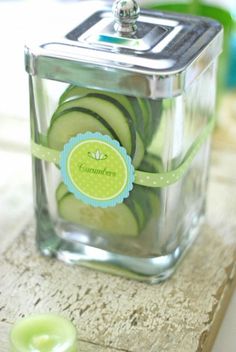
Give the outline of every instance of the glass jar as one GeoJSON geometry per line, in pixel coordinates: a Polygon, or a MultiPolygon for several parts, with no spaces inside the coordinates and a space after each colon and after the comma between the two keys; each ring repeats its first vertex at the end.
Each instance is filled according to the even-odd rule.
{"type": "Polygon", "coordinates": [[[97,12],[69,32],[61,40],[25,47],[26,69],[29,74],[31,125],[37,243],[38,247],[43,254],[56,257],[68,263],[75,263],[131,278],[152,283],[165,279],[175,270],[177,264],[198,233],[204,217],[210,146],[210,136],[214,123],[214,115],[217,59],[222,47],[222,29],[218,23],[209,19],[190,16],[144,11],[140,13],[135,1],[117,1],[113,9],[113,16],[109,9],[97,12]]]}

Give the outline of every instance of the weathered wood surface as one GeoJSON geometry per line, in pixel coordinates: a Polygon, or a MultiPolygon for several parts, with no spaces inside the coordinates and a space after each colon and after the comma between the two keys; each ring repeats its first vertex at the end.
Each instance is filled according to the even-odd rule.
{"type": "MultiPolygon", "coordinates": [[[[0,219],[0,224],[6,224],[0,227],[1,248],[0,255],[0,351],[8,351],[8,336],[10,328],[17,318],[33,313],[53,311],[70,318],[77,328],[79,352],[113,352],[117,351],[136,352],[209,352],[235,283],[236,233],[236,144],[231,139],[229,148],[222,129],[216,133],[209,186],[207,219],[199,237],[180,265],[174,276],[169,280],[161,284],[152,286],[132,281],[83,268],[69,266],[54,260],[41,257],[34,248],[34,226],[32,222],[23,232],[22,230],[31,215],[30,188],[27,182],[20,185],[25,198],[21,198],[21,208],[18,203],[12,216],[6,211],[0,219]],[[10,228],[6,227],[8,221],[10,228]],[[18,223],[20,227],[17,233],[18,223]]],[[[14,208],[11,202],[15,199],[13,190],[7,210],[14,208]]],[[[0,200],[0,206],[4,208],[4,200],[0,200]]]]}

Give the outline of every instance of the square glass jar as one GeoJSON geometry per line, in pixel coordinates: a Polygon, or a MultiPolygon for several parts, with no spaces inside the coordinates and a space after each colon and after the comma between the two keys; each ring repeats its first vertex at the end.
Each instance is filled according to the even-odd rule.
{"type": "Polygon", "coordinates": [[[211,132],[214,125],[214,116],[217,60],[222,48],[222,28],[217,22],[205,18],[175,14],[146,11],[126,12],[119,18],[120,8],[114,7],[115,22],[110,8],[95,13],[60,39],[35,46],[27,46],[25,52],[26,69],[29,75],[31,124],[35,209],[37,229],[37,246],[43,254],[56,257],[68,263],[75,263],[131,278],[152,283],[158,282],[168,277],[175,269],[177,264],[198,233],[204,217],[209,160],[211,132]],[[131,29],[129,20],[132,14],[131,29]]]}

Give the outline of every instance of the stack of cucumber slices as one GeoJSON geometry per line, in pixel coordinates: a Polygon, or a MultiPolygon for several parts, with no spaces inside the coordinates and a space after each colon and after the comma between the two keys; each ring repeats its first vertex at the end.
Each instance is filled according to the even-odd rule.
{"type": "Polygon", "coordinates": [[[75,198],[73,194],[69,193],[67,187],[62,183],[60,183],[56,191],[56,198],[58,206],[58,210],[60,217],[70,222],[101,232],[114,235],[137,236],[145,227],[149,219],[153,216],[158,217],[160,209],[158,194],[151,189],[140,186],[135,186],[128,197],[124,202],[113,207],[104,208],[94,207],[85,203],[80,200],[75,198]]]}
{"type": "MultiPolygon", "coordinates": [[[[81,133],[89,132],[98,132],[118,141],[126,150],[131,157],[134,168],[149,172],[159,172],[163,169],[160,159],[146,151],[159,124],[162,106],[161,100],[151,102],[147,99],[131,97],[74,86],[69,86],[60,98],[58,106],[51,119],[47,135],[47,144],[49,148],[61,150],[71,137],[81,133]]],[[[113,207],[103,208],[95,208],[82,202],[69,193],[65,185],[62,183],[57,187],[56,196],[60,216],[66,220],[95,230],[117,235],[125,235],[136,236],[142,231],[150,217],[158,212],[159,202],[157,192],[148,188],[135,185],[128,198],[124,202],[113,207]]]]}

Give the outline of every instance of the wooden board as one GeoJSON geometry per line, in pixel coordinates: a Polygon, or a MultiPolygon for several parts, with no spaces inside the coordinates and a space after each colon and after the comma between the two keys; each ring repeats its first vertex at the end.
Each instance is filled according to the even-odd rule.
{"type": "MultiPolygon", "coordinates": [[[[180,265],[174,276],[164,283],[152,286],[94,271],[89,269],[73,266],[68,266],[58,261],[40,256],[35,249],[34,239],[35,233],[33,221],[22,231],[31,214],[32,209],[29,203],[30,190],[27,184],[21,184],[22,195],[21,204],[17,203],[14,215],[1,217],[0,224],[1,253],[0,260],[0,345],[2,351],[8,351],[8,334],[13,323],[19,318],[32,313],[45,312],[55,312],[70,318],[77,328],[79,352],[114,352],[118,351],[129,352],[209,352],[213,342],[235,284],[236,232],[236,165],[236,146],[230,139],[230,148],[221,132],[217,131],[212,160],[208,197],[207,215],[206,222],[197,240],[180,265]],[[9,233],[7,229],[7,221],[9,221],[9,233]],[[3,222],[5,231],[1,231],[3,222]],[[20,224],[18,233],[16,226],[20,224]],[[220,137],[220,148],[218,141],[220,137]]],[[[0,200],[0,206],[4,206],[4,200],[0,200]]],[[[14,156],[8,152],[8,159],[14,156]]],[[[14,199],[14,190],[10,198],[14,199]]],[[[17,187],[17,181],[13,187],[17,187]]]]}

